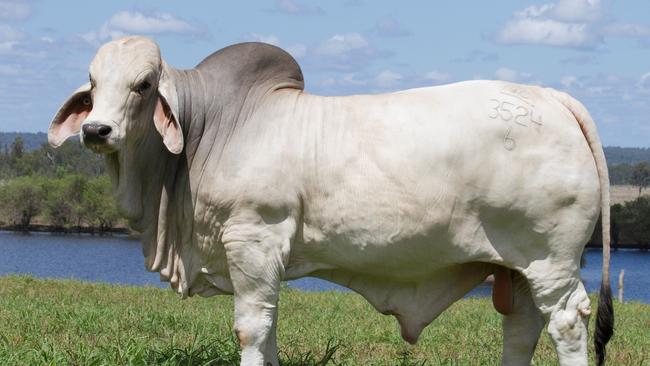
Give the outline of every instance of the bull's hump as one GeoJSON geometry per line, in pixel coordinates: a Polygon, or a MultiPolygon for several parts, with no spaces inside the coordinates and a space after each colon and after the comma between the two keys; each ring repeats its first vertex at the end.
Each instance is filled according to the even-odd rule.
{"type": "Polygon", "coordinates": [[[268,44],[256,42],[247,42],[229,46],[217,51],[206,58],[195,67],[203,74],[228,76],[224,79],[237,83],[231,87],[248,87],[270,81],[280,84],[282,88],[304,89],[304,78],[300,67],[292,56],[280,48],[268,44]]]}

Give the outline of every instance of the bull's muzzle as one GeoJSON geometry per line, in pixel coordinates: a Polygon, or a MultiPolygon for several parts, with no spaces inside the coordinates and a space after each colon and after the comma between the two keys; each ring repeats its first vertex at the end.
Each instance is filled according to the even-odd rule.
{"type": "Polygon", "coordinates": [[[113,129],[110,126],[98,123],[85,123],[82,127],[83,141],[87,144],[104,144],[108,139],[113,129]]]}

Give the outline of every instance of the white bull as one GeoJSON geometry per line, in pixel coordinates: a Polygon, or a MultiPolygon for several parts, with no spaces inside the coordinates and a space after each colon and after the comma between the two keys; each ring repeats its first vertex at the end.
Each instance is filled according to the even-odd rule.
{"type": "Polygon", "coordinates": [[[130,37],[105,44],[90,65],[90,82],[76,91],[58,112],[49,129],[49,141],[55,147],[80,130],[83,144],[105,155],[119,207],[133,228],[141,232],[146,268],[160,273],[182,296],[235,294],[235,330],[242,347],[242,365],[278,365],[275,332],[280,281],[313,275],[345,286],[363,295],[379,312],[396,316],[404,339],[414,344],[425,325],[491,274],[496,274],[494,304],[504,315],[503,365],[529,364],[542,328],[547,324],[562,366],[587,365],[587,325],[591,306],[579,274],[580,255],[602,213],[604,247],[603,281],[596,336],[597,362],[602,364],[613,321],[609,283],[609,186],[605,159],[593,121],[579,101],[555,90],[496,81],[474,81],[374,96],[324,97],[304,93],[302,74],[296,62],[279,48],[257,43],[240,44],[220,50],[191,70],[176,70],[161,60],[158,45],[144,37],[130,37]]]}

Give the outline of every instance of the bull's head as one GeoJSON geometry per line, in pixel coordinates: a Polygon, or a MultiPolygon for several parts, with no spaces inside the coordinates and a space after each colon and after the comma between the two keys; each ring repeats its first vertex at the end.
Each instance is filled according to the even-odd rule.
{"type": "Polygon", "coordinates": [[[80,87],[64,104],[57,113],[49,128],[48,138],[51,145],[57,147],[69,137],[80,133],[82,143],[97,152],[108,153],[119,151],[129,144],[137,144],[145,135],[150,126],[154,125],[163,138],[165,144],[172,153],[179,154],[183,147],[183,137],[178,121],[176,95],[168,79],[167,66],[161,59],[158,46],[152,41],[143,37],[129,37],[108,43],[101,47],[90,65],[89,82],[80,87]]]}
{"type": "Polygon", "coordinates": [[[137,161],[144,150],[150,159],[161,154],[161,141],[172,154],[179,154],[183,148],[183,134],[178,118],[178,106],[177,95],[170,74],[171,70],[161,58],[157,44],[151,40],[143,37],[128,37],[105,44],[100,48],[90,66],[89,82],[80,87],[61,107],[49,127],[48,140],[53,147],[58,147],[69,137],[80,133],[81,143],[96,152],[106,154],[110,173],[113,178],[119,205],[126,217],[137,221],[142,215],[142,178],[138,176],[137,161]]]}

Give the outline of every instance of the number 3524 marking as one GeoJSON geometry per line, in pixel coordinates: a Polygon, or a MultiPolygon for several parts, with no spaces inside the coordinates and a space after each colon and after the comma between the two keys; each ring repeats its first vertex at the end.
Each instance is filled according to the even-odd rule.
{"type": "Polygon", "coordinates": [[[542,126],[542,118],[539,114],[536,118],[533,114],[533,110],[527,107],[506,101],[495,99],[490,99],[491,106],[491,110],[487,117],[494,119],[498,118],[506,122],[512,121],[515,123],[528,128],[528,122],[542,126]]]}

